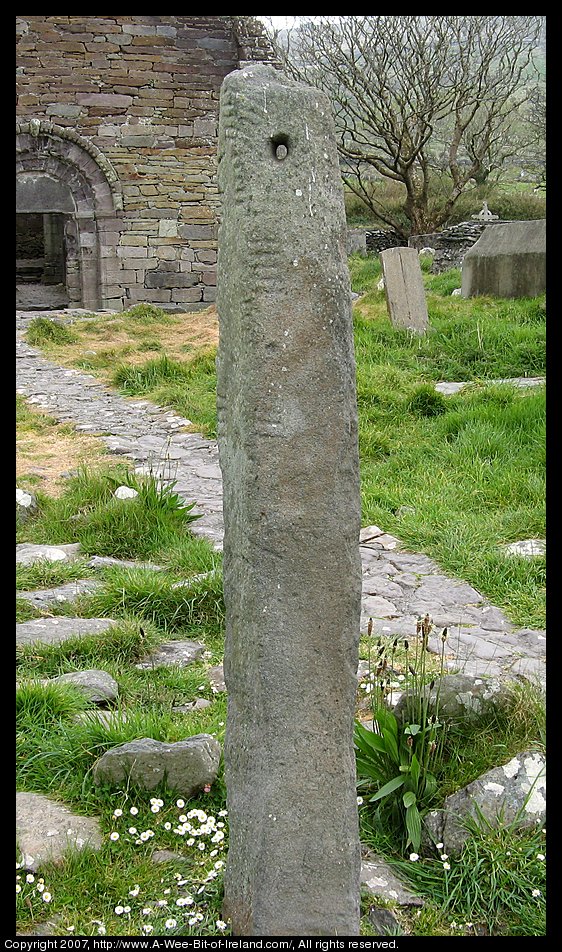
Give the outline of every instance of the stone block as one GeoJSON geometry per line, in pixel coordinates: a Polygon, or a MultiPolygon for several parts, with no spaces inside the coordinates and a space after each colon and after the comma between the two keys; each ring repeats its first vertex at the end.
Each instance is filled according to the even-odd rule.
{"type": "Polygon", "coordinates": [[[424,285],[417,251],[413,248],[404,248],[398,247],[388,249],[380,253],[388,312],[393,326],[424,334],[428,325],[428,316],[424,285]]]}
{"type": "Polygon", "coordinates": [[[192,287],[198,283],[198,277],[190,272],[178,273],[170,272],[162,270],[149,271],[146,275],[145,284],[146,288],[166,288],[175,289],[192,287]]]}
{"type": "Polygon", "coordinates": [[[107,783],[122,785],[129,781],[147,790],[153,790],[165,782],[169,788],[188,798],[202,791],[204,787],[213,783],[218,773],[221,751],[220,743],[209,734],[198,734],[174,743],[166,743],[147,738],[132,741],[107,750],[94,766],[93,779],[96,784],[107,783]]]}
{"type": "Polygon", "coordinates": [[[462,267],[462,296],[466,298],[486,295],[505,298],[517,298],[538,296],[546,291],[546,220],[534,220],[499,223],[487,226],[481,236],[465,255],[462,267]]]}

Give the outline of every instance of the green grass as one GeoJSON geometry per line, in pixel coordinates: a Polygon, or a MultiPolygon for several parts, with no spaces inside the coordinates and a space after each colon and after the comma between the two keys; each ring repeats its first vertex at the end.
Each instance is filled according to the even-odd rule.
{"type": "Polygon", "coordinates": [[[46,344],[66,344],[73,343],[77,340],[77,336],[65,325],[57,321],[42,317],[37,317],[32,319],[27,330],[26,337],[28,342],[33,346],[43,346],[46,344]]]}
{"type": "Polygon", "coordinates": [[[445,870],[439,858],[424,857],[418,862],[398,861],[394,864],[397,872],[401,875],[448,918],[450,927],[454,921],[458,934],[476,934],[475,926],[485,929],[483,934],[521,936],[546,935],[545,910],[545,840],[542,828],[522,832],[507,824],[495,829],[485,825],[473,829],[460,856],[449,860],[450,870],[445,870]]]}
{"type": "Polygon", "coordinates": [[[190,511],[193,504],[186,506],[173,490],[173,484],[161,487],[154,476],[135,477],[124,468],[118,466],[111,470],[94,473],[81,468],[68,482],[67,490],[58,498],[40,496],[41,519],[36,519],[20,530],[20,540],[42,543],[79,542],[86,555],[107,555],[125,559],[148,559],[167,546],[168,542],[188,533],[189,523],[198,516],[190,511]],[[138,493],[136,498],[123,500],[113,497],[114,489],[122,483],[136,489],[138,493]]]}
{"type": "Polygon", "coordinates": [[[224,606],[222,590],[222,573],[218,570],[212,571],[203,578],[197,578],[187,586],[174,587],[178,579],[165,573],[135,569],[116,569],[106,572],[104,588],[83,599],[89,614],[95,616],[116,617],[125,614],[149,621],[170,633],[181,633],[190,637],[204,637],[208,645],[222,642],[224,622],[224,606]]]}
{"type": "Polygon", "coordinates": [[[75,580],[79,580],[92,577],[95,573],[88,565],[86,560],[81,559],[70,562],[65,561],[55,562],[44,560],[27,565],[21,564],[16,564],[16,588],[20,591],[26,591],[56,587],[75,580]]]}
{"type": "MultiPolygon", "coordinates": [[[[73,639],[56,646],[29,645],[17,650],[17,786],[49,795],[85,814],[99,816],[105,841],[101,851],[71,855],[59,866],[46,864],[39,872],[53,899],[46,905],[35,883],[22,882],[17,899],[18,929],[57,915],[56,932],[77,935],[144,935],[144,925],[152,922],[155,935],[218,935],[221,903],[223,846],[199,852],[178,829],[177,795],[163,787],[150,794],[164,801],[157,813],[151,811],[150,796],[129,785],[95,786],[91,771],[98,756],[108,748],[142,735],[172,742],[197,733],[211,733],[223,742],[227,696],[212,692],[207,669],[223,659],[224,615],[220,553],[190,532],[189,511],[180,509],[172,485],[166,492],[149,476],[139,500],[116,501],[112,494],[117,484],[141,484],[123,465],[95,473],[80,468],[57,500],[38,492],[39,512],[19,529],[19,541],[82,542],[84,555],[101,554],[158,562],[163,571],[111,568],[98,574],[103,587],[71,604],[53,606],[52,613],[116,619],[102,635],[73,639]],[[93,713],[79,721],[87,702],[69,685],[38,685],[39,680],[93,667],[106,669],[119,683],[119,696],[110,726],[102,726],[93,713]],[[160,643],[171,638],[203,640],[206,654],[192,665],[138,669],[135,665],[160,643]],[[152,864],[151,851],[166,848],[180,854],[178,863],[152,864]],[[201,697],[212,702],[206,710],[181,714],[172,709],[201,697]],[[132,826],[155,834],[144,842],[128,832],[132,826]],[[192,896],[194,903],[180,908],[174,902],[184,892],[192,896]]],[[[364,524],[376,523],[401,538],[409,548],[433,555],[446,571],[467,580],[522,625],[541,627],[544,619],[545,559],[505,558],[496,547],[501,543],[544,535],[544,390],[520,391],[491,379],[544,373],[544,301],[465,301],[449,294],[460,282],[459,271],[432,276],[424,265],[431,329],[423,339],[390,327],[383,293],[375,290],[381,269],[376,259],[351,258],[353,287],[366,292],[354,308],[364,524]],[[471,386],[454,397],[441,397],[432,386],[439,379],[471,381],[471,386]]],[[[424,855],[418,863],[403,862],[391,830],[374,824],[364,805],[360,811],[362,841],[394,862],[396,871],[426,897],[422,912],[395,910],[402,926],[413,935],[475,935],[476,927],[494,935],[541,935],[544,928],[543,833],[480,830],[447,872],[437,857],[424,855]]],[[[508,708],[489,715],[473,726],[457,725],[446,732],[436,795],[439,799],[522,750],[544,745],[544,703],[531,687],[517,683],[508,708]]],[[[172,406],[210,435],[215,433],[214,350],[206,350],[199,358],[183,361],[160,357],[141,366],[119,369],[115,382],[127,392],[172,406]]],[[[89,576],[84,562],[18,568],[17,585],[22,591],[89,576]]],[[[140,347],[147,350],[157,342],[157,326],[168,318],[143,307],[125,317],[129,327],[138,321],[140,347]]],[[[185,813],[197,806],[216,817],[226,808],[222,767],[210,792],[188,802],[185,813]]],[[[18,400],[20,420],[48,439],[50,422],[37,421],[18,400]]],[[[18,619],[37,617],[38,611],[19,598],[18,619]]],[[[374,935],[364,899],[361,935],[374,935]]]]}
{"type": "Polygon", "coordinates": [[[165,355],[151,360],[142,365],[132,366],[123,364],[115,369],[112,379],[113,384],[125,395],[146,397],[158,404],[173,407],[176,411],[196,425],[208,437],[216,437],[216,373],[215,368],[216,348],[208,348],[189,360],[183,361],[172,360],[165,355]]]}

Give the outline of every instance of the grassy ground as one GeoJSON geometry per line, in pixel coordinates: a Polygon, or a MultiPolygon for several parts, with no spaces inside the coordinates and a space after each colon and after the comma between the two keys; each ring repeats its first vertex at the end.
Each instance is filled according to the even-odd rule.
{"type": "MultiPolygon", "coordinates": [[[[150,796],[127,785],[120,789],[94,785],[91,768],[104,750],[141,736],[172,742],[197,733],[210,733],[223,743],[226,714],[225,695],[213,693],[208,670],[223,659],[224,625],[220,555],[203,540],[193,537],[182,513],[166,498],[151,496],[126,502],[140,511],[122,521],[118,541],[126,537],[128,557],[157,559],[163,570],[110,568],[96,574],[103,586],[93,594],[53,608],[53,613],[115,618],[115,625],[102,636],[76,638],[58,646],[26,646],[17,651],[17,789],[45,793],[85,814],[99,816],[105,843],[99,852],[71,856],[61,865],[46,865],[31,883],[17,870],[18,929],[55,916],[55,934],[94,935],[218,935],[225,931],[221,918],[222,873],[229,836],[222,768],[210,791],[184,804],[165,786],[150,796]],[[82,697],[68,685],[40,683],[61,673],[97,667],[108,671],[120,685],[110,724],[100,724],[82,697]],[[187,637],[205,642],[205,655],[188,667],[137,669],[136,664],[161,641],[187,637]],[[202,697],[212,702],[207,709],[184,714],[172,710],[202,697]],[[155,849],[170,849],[180,858],[155,866],[150,856],[155,849]],[[174,587],[182,579],[188,587],[174,587]]],[[[375,822],[367,800],[359,807],[363,843],[387,856],[427,899],[422,917],[398,912],[403,927],[418,935],[474,934],[464,924],[470,921],[494,934],[540,934],[542,905],[531,896],[523,925],[517,917],[531,882],[533,890],[545,891],[535,834],[515,837],[515,860],[506,861],[506,849],[493,867],[494,878],[507,881],[503,892],[497,887],[493,906],[487,907],[480,879],[472,907],[460,886],[447,906],[443,901],[443,867],[431,856],[423,856],[415,869],[403,861],[403,841],[395,830],[375,822]]],[[[434,801],[524,748],[542,745],[543,706],[530,689],[516,688],[509,709],[480,723],[477,730],[450,731],[434,801]]],[[[20,540],[61,541],[61,524],[65,541],[82,541],[85,557],[107,542],[108,519],[100,519],[101,510],[113,515],[112,487],[124,478],[123,466],[100,472],[79,471],[58,497],[38,493],[39,513],[19,529],[20,540]],[[95,534],[84,532],[89,518],[95,534]]],[[[19,568],[16,585],[22,592],[94,574],[82,563],[19,568]]],[[[404,647],[386,644],[399,688],[408,674],[404,647]]],[[[480,836],[480,848],[488,858],[499,833],[480,836]]],[[[368,917],[369,902],[365,899],[362,935],[376,935],[368,917]]],[[[364,636],[360,656],[373,660],[373,646],[364,636]]],[[[358,715],[365,717],[365,688],[358,689],[358,715]]],[[[428,655],[427,679],[436,675],[438,660],[428,655]]],[[[460,860],[450,875],[460,878],[464,866],[460,860]]]]}
{"type": "MultiPolygon", "coordinates": [[[[172,741],[205,731],[224,741],[225,695],[212,692],[209,669],[222,660],[224,625],[220,554],[190,532],[189,511],[179,511],[173,492],[161,493],[149,479],[139,499],[120,502],[111,496],[115,484],[135,477],[102,453],[101,444],[88,436],[100,466],[78,466],[75,477],[59,481],[61,465],[54,466],[52,477],[33,472],[58,437],[59,426],[21,401],[19,405],[18,439],[33,438],[33,454],[22,458],[18,482],[38,492],[39,514],[19,528],[19,541],[81,542],[85,555],[106,554],[159,563],[163,571],[111,569],[96,574],[103,586],[92,595],[52,609],[53,613],[115,618],[116,625],[102,637],[77,639],[55,647],[26,647],[17,652],[17,789],[40,791],[100,820],[105,840],[101,851],[71,856],[60,866],[46,866],[31,883],[17,869],[18,928],[27,929],[49,917],[55,919],[54,933],[81,935],[218,935],[224,932],[220,907],[228,830],[222,769],[210,791],[184,805],[164,787],[151,798],[137,790],[96,787],[91,767],[103,750],[139,736],[172,741]],[[39,680],[92,666],[104,668],[117,679],[121,694],[109,727],[84,716],[84,700],[67,685],[41,685],[39,680]],[[189,667],[139,669],[134,666],[154,646],[173,637],[203,640],[206,654],[189,667]],[[212,702],[206,710],[181,714],[172,710],[201,697],[212,702]],[[150,861],[153,850],[168,848],[181,856],[160,866],[150,861]]],[[[390,328],[375,262],[351,258],[353,285],[365,293],[355,307],[364,525],[373,522],[401,537],[410,547],[431,553],[446,569],[470,581],[523,626],[543,621],[544,561],[506,560],[497,554],[496,544],[544,534],[544,391],[518,391],[489,379],[544,372],[544,312],[542,302],[463,301],[449,295],[460,284],[458,272],[426,277],[431,330],[422,341],[390,328]],[[438,379],[469,380],[472,386],[455,397],[440,398],[431,385],[438,379]]],[[[375,822],[370,803],[360,805],[361,841],[396,864],[396,870],[426,898],[423,911],[394,910],[403,928],[415,935],[544,935],[544,832],[482,831],[472,837],[461,858],[447,863],[427,849],[412,863],[394,829],[375,822]]],[[[36,340],[52,358],[73,366],[86,366],[94,337],[103,342],[103,355],[89,370],[131,392],[174,406],[208,433],[214,433],[213,324],[208,332],[200,315],[193,315],[191,345],[182,335],[186,320],[145,308],[139,313],[71,325],[71,340],[53,340],[48,328],[35,325],[36,340]]],[[[544,705],[529,687],[518,686],[507,711],[447,735],[434,802],[520,751],[544,745],[544,705]]],[[[18,569],[17,588],[21,592],[93,575],[84,560],[77,565],[18,569]]],[[[407,676],[407,659],[396,650],[392,664],[398,688],[407,676]]],[[[363,897],[362,935],[377,935],[368,918],[369,899],[363,897]]],[[[34,617],[38,612],[19,599],[19,619],[34,617]]],[[[363,637],[359,654],[372,660],[373,646],[363,637]]],[[[65,439],[78,446],[83,437],[64,426],[65,439]]],[[[358,713],[365,717],[365,690],[358,690],[358,713]]],[[[60,464],[68,451],[56,453],[60,464]]]]}
{"type": "MultiPolygon", "coordinates": [[[[353,255],[350,260],[353,290],[362,294],[354,308],[363,509],[363,524],[376,524],[400,537],[406,545],[435,557],[445,570],[470,582],[520,626],[543,627],[545,616],[545,559],[504,558],[498,546],[545,535],[545,389],[522,390],[489,381],[519,376],[539,376],[545,373],[545,298],[523,300],[465,299],[450,294],[460,283],[460,271],[453,270],[437,276],[425,272],[430,328],[423,338],[392,328],[387,315],[384,293],[375,289],[381,274],[378,259],[353,255]],[[439,380],[470,382],[470,387],[455,396],[443,397],[432,388],[439,380]]],[[[209,437],[216,434],[215,383],[216,315],[170,316],[144,305],[122,315],[73,324],[74,343],[44,342],[45,352],[62,363],[87,369],[131,396],[141,396],[177,410],[209,437]],[[146,357],[149,340],[159,347],[156,356],[146,357]],[[105,342],[89,357],[93,339],[105,342]]]]}

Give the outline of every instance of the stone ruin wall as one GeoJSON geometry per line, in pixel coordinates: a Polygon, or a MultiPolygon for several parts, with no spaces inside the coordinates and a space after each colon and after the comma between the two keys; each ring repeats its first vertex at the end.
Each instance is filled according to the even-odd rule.
{"type": "Polygon", "coordinates": [[[348,252],[357,251],[365,255],[375,256],[388,249],[407,245],[419,251],[424,248],[431,248],[435,252],[431,269],[433,273],[440,273],[451,268],[461,268],[464,256],[480,237],[486,227],[490,225],[504,223],[499,221],[466,221],[449,227],[435,233],[411,236],[407,241],[391,230],[362,228],[348,229],[348,252]]]}
{"type": "Polygon", "coordinates": [[[31,198],[23,210],[34,210],[37,174],[59,183],[75,210],[76,228],[72,238],[77,248],[67,270],[71,304],[120,309],[141,302],[202,308],[215,300],[217,245],[218,198],[216,167],[219,90],[224,76],[244,62],[274,59],[261,25],[251,17],[202,16],[186,17],[154,16],[34,16],[17,18],[17,170],[31,198]]]}

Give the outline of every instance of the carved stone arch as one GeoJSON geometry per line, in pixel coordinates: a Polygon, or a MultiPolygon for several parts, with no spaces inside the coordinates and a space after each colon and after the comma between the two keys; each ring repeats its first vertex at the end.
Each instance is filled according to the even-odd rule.
{"type": "Polygon", "coordinates": [[[110,162],[94,145],[74,131],[43,120],[32,119],[16,124],[16,206],[17,212],[64,216],[64,247],[66,259],[66,283],[70,303],[90,309],[104,308],[115,299],[115,288],[110,289],[109,273],[116,268],[116,250],[120,232],[123,201],[118,177],[110,162]]]}

